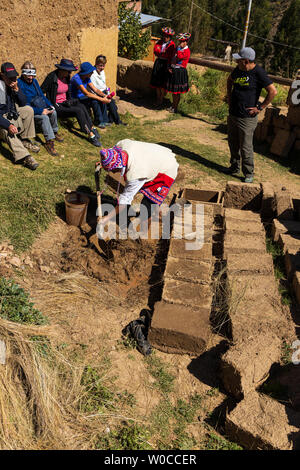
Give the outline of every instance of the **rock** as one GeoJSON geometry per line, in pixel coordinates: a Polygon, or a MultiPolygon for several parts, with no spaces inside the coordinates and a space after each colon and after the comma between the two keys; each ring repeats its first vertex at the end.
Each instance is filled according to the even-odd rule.
{"type": "Polygon", "coordinates": [[[11,265],[18,267],[20,267],[22,263],[21,264],[21,260],[17,257],[14,257],[9,260],[9,261],[11,265]]]}

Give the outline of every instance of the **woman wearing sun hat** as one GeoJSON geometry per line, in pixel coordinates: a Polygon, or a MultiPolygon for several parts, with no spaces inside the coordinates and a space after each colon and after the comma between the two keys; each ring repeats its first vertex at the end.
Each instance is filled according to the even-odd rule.
{"type": "MultiPolygon", "coordinates": [[[[149,226],[152,205],[161,205],[167,196],[172,185],[177,175],[178,165],[174,153],[168,148],[157,144],[132,140],[130,139],[125,139],[118,142],[114,147],[100,150],[102,168],[107,171],[118,172],[123,176],[126,183],[123,193],[120,196],[116,212],[119,213],[127,208],[131,203],[133,199],[138,192],[142,193],[144,197],[141,203],[146,209],[147,219],[140,221],[145,223],[149,226]]],[[[102,219],[101,223],[104,225],[116,214],[111,213],[102,219]]]]}
{"type": "Polygon", "coordinates": [[[95,146],[100,147],[99,135],[97,130],[93,125],[91,118],[85,106],[77,99],[71,98],[70,81],[70,76],[72,72],[78,70],[78,67],[74,65],[73,60],[62,58],[59,64],[55,64],[56,69],[48,74],[41,86],[42,91],[45,93],[50,102],[54,104],[58,117],[63,119],[75,116],[80,126],[80,130],[85,133],[88,134],[90,142],[95,146]]]}
{"type": "Polygon", "coordinates": [[[181,94],[186,93],[189,89],[188,76],[186,68],[190,57],[190,50],[188,46],[188,41],[192,35],[189,33],[180,33],[177,37],[179,44],[177,48],[170,67],[169,68],[165,85],[165,91],[172,93],[173,97],[173,106],[168,110],[172,113],[176,113],[180,99],[181,94]]]}
{"type": "Polygon", "coordinates": [[[166,27],[162,28],[163,38],[156,42],[154,49],[154,53],[157,58],[154,63],[150,83],[150,87],[156,88],[157,98],[157,104],[158,106],[162,105],[165,92],[163,87],[166,79],[168,65],[170,64],[175,52],[175,44],[171,37],[175,34],[171,28],[166,27]]]}

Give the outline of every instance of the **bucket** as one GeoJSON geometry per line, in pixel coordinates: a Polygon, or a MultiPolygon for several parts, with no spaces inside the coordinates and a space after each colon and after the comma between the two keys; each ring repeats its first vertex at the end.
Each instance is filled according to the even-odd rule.
{"type": "Polygon", "coordinates": [[[89,198],[85,195],[80,194],[75,191],[65,194],[65,198],[66,220],[67,224],[75,226],[80,226],[86,223],[87,208],[89,202],[89,198]]]}

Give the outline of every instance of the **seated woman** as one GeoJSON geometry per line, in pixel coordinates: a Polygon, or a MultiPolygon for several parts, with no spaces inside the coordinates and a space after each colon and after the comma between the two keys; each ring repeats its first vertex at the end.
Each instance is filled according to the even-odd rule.
{"type": "Polygon", "coordinates": [[[54,104],[58,117],[61,118],[76,117],[77,120],[80,126],[80,130],[85,133],[88,134],[90,142],[95,146],[100,147],[99,134],[97,130],[93,125],[91,118],[87,109],[79,100],[73,99],[71,97],[70,84],[70,76],[72,71],[76,71],[78,68],[73,64],[72,60],[66,59],[61,59],[60,64],[55,64],[56,70],[49,73],[41,86],[42,91],[45,93],[48,100],[54,104]]]}
{"type": "Polygon", "coordinates": [[[187,44],[191,36],[191,33],[182,33],[177,36],[177,38],[180,44],[177,48],[168,71],[167,77],[165,85],[165,91],[172,93],[173,101],[173,106],[168,109],[172,113],[177,113],[177,109],[180,101],[181,94],[188,92],[189,90],[188,76],[186,68],[190,57],[190,50],[187,44]]]}
{"type": "Polygon", "coordinates": [[[27,104],[33,108],[34,112],[34,119],[36,124],[41,127],[45,140],[45,149],[53,156],[59,155],[54,146],[54,141],[63,142],[63,138],[58,133],[58,129],[57,114],[55,109],[51,102],[45,97],[36,79],[36,68],[30,61],[26,61],[22,67],[21,77],[18,80],[18,85],[25,95],[27,100],[27,104]]]}
{"type": "MultiPolygon", "coordinates": [[[[103,93],[103,96],[106,96],[110,94],[110,90],[106,84],[106,78],[104,70],[107,60],[104,55],[97,55],[95,62],[95,69],[91,77],[91,81],[94,86],[103,93]]],[[[110,122],[114,122],[117,125],[128,125],[122,122],[118,113],[118,109],[114,99],[111,99],[110,103],[107,104],[108,116],[110,122]]]]}
{"type": "Polygon", "coordinates": [[[105,116],[106,109],[104,105],[110,103],[110,99],[109,99],[99,90],[92,84],[91,79],[91,75],[95,69],[90,62],[82,62],[79,72],[72,77],[70,82],[71,90],[71,94],[72,98],[77,98],[81,103],[85,105],[88,111],[92,108],[94,115],[94,123],[96,127],[105,128],[106,126],[103,115],[105,116]]]}
{"type": "Polygon", "coordinates": [[[166,27],[162,28],[163,38],[156,42],[154,49],[154,54],[156,57],[153,67],[150,83],[151,87],[156,89],[157,101],[157,107],[159,107],[163,104],[163,100],[166,92],[163,88],[166,80],[168,68],[175,53],[175,44],[171,37],[176,33],[170,28],[166,27]]]}
{"type": "Polygon", "coordinates": [[[102,167],[107,171],[118,172],[123,176],[126,183],[124,190],[119,199],[119,204],[116,209],[101,219],[101,225],[97,231],[100,235],[104,227],[115,215],[120,213],[127,209],[130,205],[135,195],[140,191],[144,196],[141,203],[145,209],[141,211],[141,227],[142,231],[146,231],[150,225],[153,208],[161,205],[167,196],[172,185],[177,175],[179,165],[176,160],[175,155],[170,149],[156,144],[125,139],[118,142],[113,148],[107,149],[102,149],[100,152],[102,167]]]}

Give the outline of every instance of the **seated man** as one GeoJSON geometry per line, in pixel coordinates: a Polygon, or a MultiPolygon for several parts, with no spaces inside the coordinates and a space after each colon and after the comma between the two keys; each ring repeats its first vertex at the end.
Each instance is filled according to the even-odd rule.
{"type": "Polygon", "coordinates": [[[95,68],[88,62],[82,62],[79,72],[72,77],[70,82],[71,88],[71,94],[72,98],[76,98],[87,107],[88,111],[91,107],[93,109],[94,117],[94,125],[100,128],[105,128],[108,122],[107,115],[105,117],[106,110],[106,106],[110,101],[104,94],[95,88],[91,81],[91,76],[95,68]]]}
{"type": "Polygon", "coordinates": [[[27,100],[27,104],[33,107],[35,123],[41,127],[45,140],[45,148],[51,156],[59,156],[54,146],[54,141],[63,142],[63,138],[58,133],[58,129],[57,114],[54,107],[43,93],[37,81],[34,77],[36,77],[36,70],[34,66],[31,62],[27,61],[22,65],[22,74],[20,79],[18,79],[18,85],[25,95],[27,100]]]}
{"type": "Polygon", "coordinates": [[[28,149],[34,152],[39,152],[39,147],[33,144],[30,139],[35,137],[34,115],[32,107],[26,106],[26,98],[18,86],[17,79],[18,73],[12,63],[6,62],[1,65],[0,84],[0,139],[5,141],[8,145],[13,153],[14,161],[22,164],[29,169],[34,170],[39,166],[33,157],[29,154],[28,149]]]}
{"type": "MultiPolygon", "coordinates": [[[[103,96],[109,95],[110,91],[106,84],[106,79],[104,70],[107,60],[104,55],[100,55],[96,57],[95,65],[95,69],[91,76],[91,80],[92,84],[96,87],[96,89],[103,93],[103,96]]],[[[109,113],[109,118],[110,122],[114,122],[117,125],[128,125],[122,122],[118,113],[118,108],[113,98],[110,102],[106,105],[109,113]]]]}

